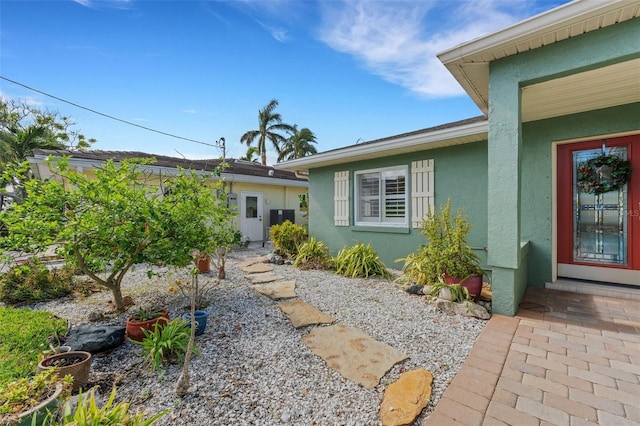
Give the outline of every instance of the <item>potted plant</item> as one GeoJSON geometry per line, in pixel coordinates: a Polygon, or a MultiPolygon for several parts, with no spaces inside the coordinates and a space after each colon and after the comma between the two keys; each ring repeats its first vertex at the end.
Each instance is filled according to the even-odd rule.
{"type": "Polygon", "coordinates": [[[156,323],[160,327],[166,325],[170,319],[168,310],[163,308],[151,307],[141,307],[127,319],[126,326],[126,333],[129,338],[134,341],[142,341],[145,336],[143,330],[152,331],[154,330],[154,326],[156,323]]]}
{"type": "Polygon", "coordinates": [[[91,367],[92,357],[91,353],[82,351],[69,351],[58,353],[53,355],[47,356],[40,361],[37,366],[36,371],[41,372],[54,369],[55,373],[61,377],[71,376],[73,381],[72,390],[76,390],[88,382],[91,367]]]}
{"type": "Polygon", "coordinates": [[[0,389],[0,425],[8,424],[20,426],[41,425],[48,414],[57,411],[59,404],[59,400],[68,396],[71,385],[71,378],[67,377],[60,379],[54,368],[40,373],[31,378],[23,378],[10,383],[0,389]]]}
{"type": "Polygon", "coordinates": [[[398,261],[404,261],[403,271],[406,279],[421,285],[432,285],[443,280],[449,284],[458,283],[467,288],[475,301],[479,297],[482,287],[482,280],[483,272],[479,265],[480,261],[478,257],[472,250],[467,241],[468,234],[471,226],[467,218],[458,210],[456,216],[452,218],[449,199],[446,204],[440,208],[440,213],[429,211],[422,224],[421,233],[427,238],[427,243],[417,251],[398,261]]]}
{"type": "Polygon", "coordinates": [[[210,271],[210,263],[211,257],[209,253],[203,252],[201,252],[196,255],[196,262],[198,270],[201,273],[209,273],[210,271]]]}
{"type": "MultiPolygon", "coordinates": [[[[195,335],[199,335],[203,334],[207,324],[208,312],[204,310],[195,310],[194,315],[197,325],[195,335]]],[[[191,326],[191,312],[185,312],[182,316],[182,320],[186,321],[189,327],[191,326]]]]}

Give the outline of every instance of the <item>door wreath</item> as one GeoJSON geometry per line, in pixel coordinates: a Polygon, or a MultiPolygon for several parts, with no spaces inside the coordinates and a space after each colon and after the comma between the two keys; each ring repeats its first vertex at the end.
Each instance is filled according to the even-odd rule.
{"type": "Polygon", "coordinates": [[[632,168],[630,162],[614,155],[608,155],[603,154],[587,161],[578,168],[577,177],[577,185],[585,192],[591,194],[600,194],[618,190],[624,186],[630,179],[632,168]]]}

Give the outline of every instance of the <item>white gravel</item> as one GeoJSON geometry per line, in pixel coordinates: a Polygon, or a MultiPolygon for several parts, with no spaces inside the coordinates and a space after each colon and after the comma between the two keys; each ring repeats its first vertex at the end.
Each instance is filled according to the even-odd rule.
{"type": "MultiPolygon", "coordinates": [[[[181,399],[175,397],[175,383],[180,373],[180,366],[170,365],[161,373],[149,371],[143,363],[143,349],[128,341],[116,350],[94,356],[92,376],[115,372],[121,375],[117,400],[132,400],[132,408],[154,413],[167,409],[172,410],[157,425],[263,425],[278,424],[301,425],[379,425],[378,409],[386,386],[396,380],[403,371],[419,368],[428,369],[434,376],[432,399],[415,424],[423,424],[464,361],[485,321],[440,313],[422,297],[407,294],[391,281],[375,279],[349,279],[324,271],[302,271],[288,265],[274,266],[274,272],[296,282],[297,296],[337,319],[341,323],[357,328],[409,355],[410,359],[394,366],[374,389],[367,389],[340,376],[307,348],[300,338],[312,328],[294,329],[275,302],[253,291],[239,265],[242,260],[269,253],[269,248],[257,247],[230,253],[227,263],[227,278],[213,294],[207,310],[210,315],[205,333],[196,339],[201,354],[193,359],[190,366],[191,387],[187,396],[181,399]]],[[[124,279],[123,294],[132,296],[137,306],[160,303],[169,308],[172,318],[180,316],[187,301],[180,294],[170,293],[167,289],[176,276],[147,278],[145,268],[137,268],[124,279]]],[[[107,313],[111,292],[101,292],[84,299],[63,300],[41,304],[36,307],[51,311],[75,324],[86,322],[91,312],[107,313]]],[[[108,322],[125,325],[126,314],[112,315],[108,322]]]]}

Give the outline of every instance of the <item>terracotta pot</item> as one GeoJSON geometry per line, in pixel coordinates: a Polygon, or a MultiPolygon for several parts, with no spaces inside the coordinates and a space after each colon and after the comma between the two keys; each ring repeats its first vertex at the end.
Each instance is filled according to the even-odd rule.
{"type": "Polygon", "coordinates": [[[200,273],[209,273],[210,271],[210,256],[206,255],[208,256],[203,257],[199,257],[197,262],[197,266],[200,273]]]}
{"type": "Polygon", "coordinates": [[[154,326],[157,322],[161,326],[166,325],[170,319],[168,309],[160,309],[164,314],[160,317],[144,321],[140,321],[132,320],[131,317],[127,319],[126,327],[126,331],[127,335],[130,339],[138,342],[143,340],[145,336],[142,330],[144,329],[150,332],[154,332],[154,326]]]}
{"type": "Polygon", "coordinates": [[[462,277],[452,277],[448,275],[445,275],[445,282],[448,284],[459,284],[462,286],[467,288],[474,302],[477,302],[481,292],[482,288],[482,275],[472,275],[466,278],[462,277]]]}
{"type": "Polygon", "coordinates": [[[54,391],[50,396],[34,407],[17,415],[17,422],[11,424],[18,426],[29,426],[33,425],[40,426],[43,422],[48,414],[57,411],[59,404],[59,398],[63,390],[63,386],[62,383],[57,383],[54,391]],[[33,422],[35,417],[35,423],[33,422]]]}
{"type": "Polygon", "coordinates": [[[41,360],[36,368],[37,372],[45,371],[54,367],[58,368],[58,376],[63,377],[70,374],[73,378],[73,390],[76,390],[88,382],[91,367],[92,357],[91,353],[82,351],[70,351],[49,356],[41,360]],[[69,361],[78,361],[70,365],[69,361]]]}

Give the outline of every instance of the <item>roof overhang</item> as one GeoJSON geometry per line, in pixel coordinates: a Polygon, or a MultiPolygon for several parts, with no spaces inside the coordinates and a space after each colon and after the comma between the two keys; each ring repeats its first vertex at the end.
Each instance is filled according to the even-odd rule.
{"type": "MultiPolygon", "coordinates": [[[[209,176],[213,181],[221,179],[225,182],[230,183],[244,183],[260,185],[280,186],[297,187],[304,188],[308,187],[308,181],[300,180],[282,179],[271,177],[267,180],[264,177],[222,172],[220,178],[210,172],[195,170],[193,171],[199,176],[209,176]]],[[[93,159],[87,159],[72,157],[68,157],[68,161],[70,166],[78,170],[89,170],[94,169],[100,166],[101,161],[93,159]]],[[[158,176],[162,176],[169,177],[178,175],[180,171],[177,168],[153,165],[145,165],[140,168],[158,176]]],[[[28,160],[36,178],[42,178],[41,168],[45,166],[48,171],[49,165],[44,161],[49,155],[41,155],[37,154],[28,158],[28,160]]]]}
{"type": "MultiPolygon", "coordinates": [[[[440,53],[438,57],[474,101],[481,111],[488,115],[489,77],[489,65],[492,61],[534,49],[629,20],[640,16],[640,0],[582,0],[566,4],[486,36],[475,39],[440,53]]],[[[623,104],[619,97],[621,93],[625,94],[634,93],[636,99],[626,103],[638,101],[638,61],[629,61],[613,69],[606,67],[602,70],[600,77],[617,73],[624,75],[633,75],[637,78],[601,78],[598,82],[600,92],[593,99],[587,109],[596,109],[623,104]]],[[[529,117],[523,116],[523,121],[527,121],[578,112],[584,107],[584,96],[581,103],[565,99],[565,107],[555,110],[547,106],[545,114],[536,113],[529,117]]],[[[593,83],[594,74],[579,73],[563,81],[563,89],[569,92],[582,94],[581,87],[589,78],[593,83]]],[[[557,93],[554,84],[541,84],[529,90],[529,95],[536,99],[543,99],[549,93],[557,93]]],[[[537,106],[524,103],[528,100],[523,98],[523,109],[537,106]]]]}
{"type": "Polygon", "coordinates": [[[472,123],[453,127],[442,128],[432,131],[419,132],[407,135],[401,135],[384,139],[377,142],[373,142],[360,145],[355,145],[288,161],[272,166],[278,169],[302,172],[306,172],[311,169],[342,164],[350,162],[374,159],[444,147],[488,140],[488,120],[483,120],[472,123]]]}

